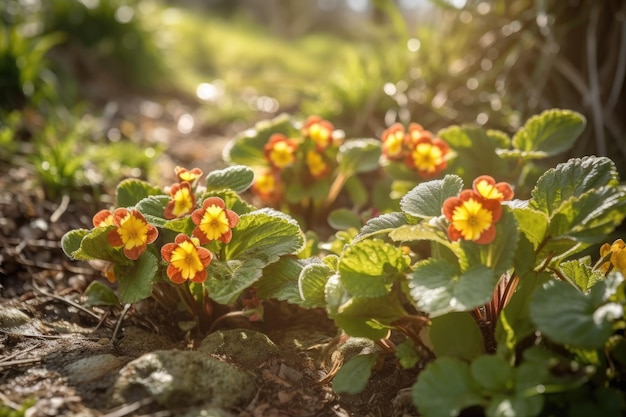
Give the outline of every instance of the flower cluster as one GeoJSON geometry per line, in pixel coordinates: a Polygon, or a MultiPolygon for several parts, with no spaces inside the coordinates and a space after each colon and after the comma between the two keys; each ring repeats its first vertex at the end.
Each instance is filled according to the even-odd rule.
{"type": "Polygon", "coordinates": [[[461,239],[474,241],[479,244],[488,244],[494,240],[496,233],[495,224],[499,221],[502,213],[501,202],[511,200],[513,196],[513,191],[510,185],[504,182],[496,183],[491,176],[484,175],[474,179],[472,189],[463,190],[458,197],[450,197],[444,202],[442,211],[449,223],[448,236],[453,241],[461,239]]]}
{"type": "Polygon", "coordinates": [[[268,167],[257,173],[252,190],[260,199],[269,204],[277,204],[283,196],[287,184],[299,180],[304,183],[326,178],[330,175],[336,160],[336,153],[340,141],[332,124],[318,116],[310,116],[305,122],[296,137],[288,137],[282,133],[275,133],[270,136],[263,149],[263,155],[268,167]]]}
{"type": "MultiPolygon", "coordinates": [[[[207,197],[198,209],[196,203],[196,185],[203,172],[198,168],[188,170],[177,166],[176,173],[180,182],[173,184],[169,190],[170,200],[164,208],[163,219],[173,219],[190,218],[195,226],[190,236],[180,232],[172,242],[166,243],[160,249],[161,258],[167,263],[167,276],[173,282],[179,284],[188,280],[194,282],[205,282],[207,275],[207,268],[214,256],[207,248],[203,247],[213,241],[230,242],[233,228],[237,225],[239,218],[235,212],[226,208],[225,202],[220,197],[207,197]]],[[[101,209],[92,219],[94,227],[111,227],[107,234],[107,241],[113,248],[120,248],[125,256],[131,260],[137,260],[157,238],[159,234],[157,227],[149,223],[141,212],[135,208],[118,208],[113,211],[101,209]]],[[[105,273],[110,282],[115,281],[113,265],[107,265],[105,273]]]]}
{"type": "Polygon", "coordinates": [[[600,249],[601,260],[600,269],[605,275],[612,270],[617,270],[626,278],[626,243],[621,239],[616,239],[613,244],[605,243],[603,244],[600,249]]]}
{"type": "Polygon", "coordinates": [[[426,130],[419,124],[415,123],[410,123],[407,132],[402,124],[397,123],[386,129],[382,134],[382,150],[383,156],[389,160],[404,161],[405,165],[419,174],[422,178],[426,179],[434,177],[446,169],[450,150],[446,142],[439,138],[435,137],[431,132],[426,130]]]}

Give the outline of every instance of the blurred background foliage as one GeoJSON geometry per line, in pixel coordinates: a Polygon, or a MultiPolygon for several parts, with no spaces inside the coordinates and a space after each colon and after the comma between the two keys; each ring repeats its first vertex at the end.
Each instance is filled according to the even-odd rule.
{"type": "MultiPolygon", "coordinates": [[[[626,2],[619,0],[322,0],[3,0],[0,34],[0,161],[9,161],[21,152],[14,140],[26,141],[38,147],[43,137],[72,138],[69,148],[122,161],[133,145],[139,150],[146,148],[135,129],[107,136],[103,123],[89,123],[90,129],[68,129],[82,133],[67,134],[65,109],[83,109],[73,117],[80,124],[86,114],[105,118],[111,102],[142,95],[166,108],[172,97],[194,109],[194,122],[209,131],[227,136],[285,111],[303,118],[316,113],[344,129],[348,136],[376,137],[393,122],[419,122],[432,132],[453,124],[475,124],[512,133],[530,116],[554,107],[576,110],[587,117],[588,127],[570,157],[591,154],[611,156],[626,177],[626,109],[624,85],[626,70],[626,2]],[[126,144],[116,146],[105,152],[105,147],[121,140],[126,144]]],[[[158,153],[158,145],[149,152],[136,152],[142,159],[127,161],[144,168],[140,175],[147,175],[151,161],[158,153]]],[[[68,170],[73,164],[59,163],[68,170]]]]}

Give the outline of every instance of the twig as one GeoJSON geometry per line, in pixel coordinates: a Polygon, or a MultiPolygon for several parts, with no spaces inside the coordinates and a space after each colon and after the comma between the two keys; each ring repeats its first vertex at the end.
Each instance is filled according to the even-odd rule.
{"type": "Polygon", "coordinates": [[[8,360],[16,358],[26,353],[39,347],[40,345],[41,344],[37,344],[21,351],[20,351],[8,356],[6,356],[0,359],[0,365],[8,360]]]}
{"type": "Polygon", "coordinates": [[[48,296],[53,298],[64,302],[90,315],[98,320],[101,320],[101,316],[97,314],[78,304],[64,297],[58,296],[54,294],[48,292],[40,288],[35,284],[33,284],[34,289],[43,295],[48,296]]]}
{"type": "Polygon", "coordinates": [[[148,397],[130,404],[124,405],[113,411],[109,413],[102,416],[103,417],[123,417],[132,413],[141,408],[154,402],[154,400],[152,397],[148,397]]]}
{"type": "Polygon", "coordinates": [[[67,209],[69,207],[70,199],[68,194],[63,194],[61,201],[58,207],[52,214],[50,217],[50,223],[54,223],[59,220],[59,219],[67,209]]]}
{"type": "Polygon", "coordinates": [[[113,344],[115,341],[123,320],[125,316],[129,310],[131,306],[131,304],[125,304],[122,312],[117,322],[113,333],[111,339],[110,343],[113,344]]]}
{"type": "Polygon", "coordinates": [[[10,399],[0,392],[0,401],[5,405],[15,410],[20,410],[20,405],[10,400],[10,399]]]}
{"type": "Polygon", "coordinates": [[[5,368],[16,365],[29,365],[35,363],[41,362],[41,358],[32,358],[30,359],[22,359],[10,361],[8,361],[0,363],[0,368],[5,368]]]}

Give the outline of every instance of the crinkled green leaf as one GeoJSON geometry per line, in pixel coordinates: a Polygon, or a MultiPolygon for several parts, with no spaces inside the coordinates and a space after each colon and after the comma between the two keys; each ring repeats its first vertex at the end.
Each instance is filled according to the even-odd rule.
{"type": "Polygon", "coordinates": [[[380,240],[363,240],[347,247],[343,252],[339,263],[338,270],[342,283],[349,293],[357,297],[379,297],[389,293],[394,282],[404,277],[404,272],[408,267],[410,260],[401,249],[380,240]]]}
{"type": "MultiPolygon", "coordinates": [[[[607,301],[609,296],[615,293],[615,288],[607,277],[607,280],[599,283],[592,287],[590,294],[584,294],[570,284],[559,281],[551,281],[545,284],[540,290],[536,291],[530,305],[530,315],[537,328],[550,339],[558,343],[584,348],[597,349],[603,346],[613,332],[613,322],[624,317],[624,307],[617,303],[607,301]]],[[[624,279],[619,275],[619,281],[624,279]]],[[[618,279],[616,274],[614,280],[618,279]]]]}
{"type": "Polygon", "coordinates": [[[257,294],[260,299],[274,299],[286,301],[295,304],[300,304],[302,301],[298,286],[298,278],[303,268],[307,265],[307,261],[285,256],[280,258],[279,260],[263,268],[262,277],[256,282],[255,287],[257,290],[257,294]]]}
{"type": "Polygon", "coordinates": [[[263,153],[263,148],[272,134],[276,133],[280,133],[284,134],[288,137],[298,133],[293,121],[288,114],[282,114],[277,117],[269,121],[262,121],[256,124],[254,128],[243,132],[228,142],[223,151],[223,157],[226,162],[233,164],[239,164],[252,167],[268,165],[263,153]]]}
{"type": "Polygon", "coordinates": [[[379,161],[381,154],[381,146],[379,140],[371,139],[355,139],[348,140],[341,145],[338,153],[339,163],[338,170],[345,175],[352,175],[372,171],[380,167],[379,161]]]}
{"type": "MultiPolygon", "coordinates": [[[[338,306],[335,313],[328,314],[335,322],[335,324],[349,335],[355,337],[364,337],[373,340],[377,340],[387,337],[391,328],[393,322],[403,317],[407,314],[396,294],[392,293],[382,297],[372,298],[359,298],[353,297],[348,299],[348,301],[338,306]]],[[[326,300],[329,301],[328,290],[327,284],[326,293],[326,300]]]]}
{"type": "Polygon", "coordinates": [[[483,355],[473,360],[470,366],[470,371],[473,378],[476,381],[485,389],[490,392],[504,392],[512,390],[515,382],[514,377],[514,371],[504,358],[496,355],[483,355]]]}
{"type": "Polygon", "coordinates": [[[486,402],[481,393],[480,387],[472,377],[467,362],[454,358],[443,357],[437,359],[420,372],[416,383],[413,387],[413,401],[420,415],[427,417],[454,417],[460,415],[461,411],[472,406],[481,405],[486,402]]]}
{"type": "Polygon", "coordinates": [[[486,304],[491,298],[498,278],[491,269],[483,265],[474,265],[465,272],[461,274],[458,267],[442,260],[432,258],[416,264],[409,283],[410,294],[418,309],[426,312],[433,318],[454,311],[468,311],[474,308],[486,304]]]}
{"type": "Polygon", "coordinates": [[[482,264],[490,268],[497,277],[513,267],[515,255],[519,239],[517,222],[515,221],[515,217],[508,209],[504,208],[501,219],[496,225],[496,237],[489,245],[481,245],[471,241],[461,241],[461,247],[464,253],[467,264],[470,265],[482,264]]]}
{"type": "Polygon", "coordinates": [[[125,179],[119,183],[116,189],[116,207],[129,207],[134,206],[141,200],[150,196],[163,194],[163,190],[148,183],[137,179],[125,179]]]}
{"type": "Polygon", "coordinates": [[[571,149],[579,136],[583,132],[586,123],[585,119],[581,114],[568,110],[552,109],[543,112],[528,119],[524,126],[519,129],[514,136],[512,141],[513,147],[526,153],[531,157],[538,157],[540,158],[554,156],[571,149]]]}
{"type": "Polygon", "coordinates": [[[61,240],[61,246],[64,252],[69,258],[74,259],[73,253],[79,249],[82,241],[85,236],[91,232],[86,229],[75,229],[77,230],[72,230],[64,234],[61,240]]]}
{"type": "Polygon", "coordinates": [[[110,245],[107,238],[108,233],[116,227],[112,226],[108,226],[106,227],[100,227],[92,229],[89,233],[84,236],[80,244],[80,249],[73,251],[71,255],[74,260],[91,260],[98,259],[119,264],[130,264],[133,262],[125,256],[119,248],[115,248],[110,245]]]}
{"type": "Polygon", "coordinates": [[[591,190],[600,188],[609,185],[618,185],[618,175],[614,163],[606,157],[587,156],[583,158],[574,158],[549,170],[539,178],[535,187],[532,192],[532,198],[529,204],[531,208],[545,213],[550,217],[567,201],[574,197],[579,197],[591,190]]]}
{"type": "Polygon", "coordinates": [[[355,242],[374,235],[382,233],[387,233],[399,227],[409,224],[411,221],[405,213],[397,212],[380,215],[367,221],[365,225],[360,230],[356,237],[354,239],[355,242]]]}
{"type": "Polygon", "coordinates": [[[519,230],[523,232],[528,240],[532,243],[535,249],[543,242],[546,237],[549,221],[549,220],[546,214],[540,211],[526,207],[524,208],[515,208],[513,212],[519,226],[519,230]]]}
{"type": "Polygon", "coordinates": [[[221,189],[223,190],[214,190],[204,193],[198,202],[198,206],[201,206],[204,200],[209,197],[219,197],[225,202],[225,206],[239,215],[249,213],[256,210],[256,208],[248,203],[238,194],[232,190],[221,189]]]}
{"type": "Polygon", "coordinates": [[[297,222],[287,215],[278,211],[269,209],[263,209],[241,215],[238,224],[233,230],[232,240],[225,246],[226,260],[236,259],[243,260],[254,258],[261,260],[265,265],[277,261],[280,256],[297,253],[304,246],[304,236],[297,222]]]}
{"type": "Polygon", "coordinates": [[[433,318],[429,331],[429,335],[435,354],[439,357],[453,357],[466,360],[471,360],[484,353],[484,342],[482,333],[473,317],[468,312],[453,312],[433,318]]]}
{"type": "Polygon", "coordinates": [[[209,275],[204,284],[208,291],[209,297],[218,303],[223,304],[232,304],[242,292],[257,282],[262,277],[263,269],[266,264],[260,260],[255,258],[245,258],[240,260],[214,261],[209,265],[209,275]]]}
{"type": "Polygon", "coordinates": [[[84,301],[85,306],[99,306],[103,305],[112,306],[116,306],[120,305],[120,301],[114,291],[110,287],[99,281],[92,281],[87,287],[84,292],[85,302],[84,301]]]}
{"type": "Polygon", "coordinates": [[[401,199],[400,204],[402,210],[411,215],[418,217],[437,217],[442,215],[442,208],[446,198],[458,196],[463,187],[463,181],[459,176],[453,175],[446,175],[443,179],[430,181],[421,183],[411,190],[401,199]]]}
{"type": "Polygon", "coordinates": [[[594,285],[604,279],[604,274],[598,270],[594,270],[590,264],[590,257],[583,258],[585,259],[574,260],[563,262],[559,266],[564,277],[565,277],[571,282],[575,284],[581,291],[586,292],[594,285]]]}
{"type": "Polygon", "coordinates": [[[208,191],[224,189],[229,189],[238,192],[242,192],[248,189],[254,181],[254,172],[250,167],[241,165],[235,165],[219,170],[215,170],[209,173],[206,178],[206,187],[208,191]]]}
{"type": "Polygon", "coordinates": [[[311,263],[307,265],[302,269],[298,279],[299,292],[301,299],[301,305],[308,308],[322,307],[326,307],[325,293],[325,289],[327,281],[335,272],[328,266],[320,261],[319,263],[311,263]]]}
{"type": "Polygon", "coordinates": [[[406,225],[400,226],[389,232],[389,237],[396,242],[412,242],[422,240],[428,240],[439,243],[445,247],[452,249],[452,244],[449,239],[446,232],[440,227],[436,227],[430,222],[422,222],[412,225],[406,225]]]}
{"type": "Polygon", "coordinates": [[[147,250],[131,265],[116,265],[114,271],[118,284],[118,290],[120,301],[124,304],[131,304],[147,298],[152,294],[152,285],[158,270],[158,261],[156,256],[147,250]]]}
{"type": "Polygon", "coordinates": [[[353,211],[346,208],[339,208],[330,212],[328,219],[328,223],[333,229],[340,230],[344,230],[352,228],[359,229],[362,225],[362,221],[359,215],[353,211]]]}
{"type": "Polygon", "coordinates": [[[157,196],[149,196],[137,202],[135,208],[142,213],[148,222],[153,225],[161,227],[165,225],[168,221],[164,217],[165,206],[171,201],[171,197],[166,195],[159,195],[157,196]]]}
{"type": "Polygon", "coordinates": [[[332,386],[333,390],[337,393],[356,394],[362,392],[370,378],[372,369],[378,360],[378,353],[370,353],[372,354],[359,355],[352,357],[342,366],[333,379],[332,386]]]}

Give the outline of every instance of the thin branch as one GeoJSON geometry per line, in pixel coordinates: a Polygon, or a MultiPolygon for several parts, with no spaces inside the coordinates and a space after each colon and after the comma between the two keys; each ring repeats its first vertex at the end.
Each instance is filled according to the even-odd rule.
{"type": "Polygon", "coordinates": [[[131,306],[131,304],[125,304],[122,312],[117,322],[113,333],[111,339],[110,343],[113,344],[115,341],[120,328],[122,323],[125,316],[128,312],[131,306]]]}

